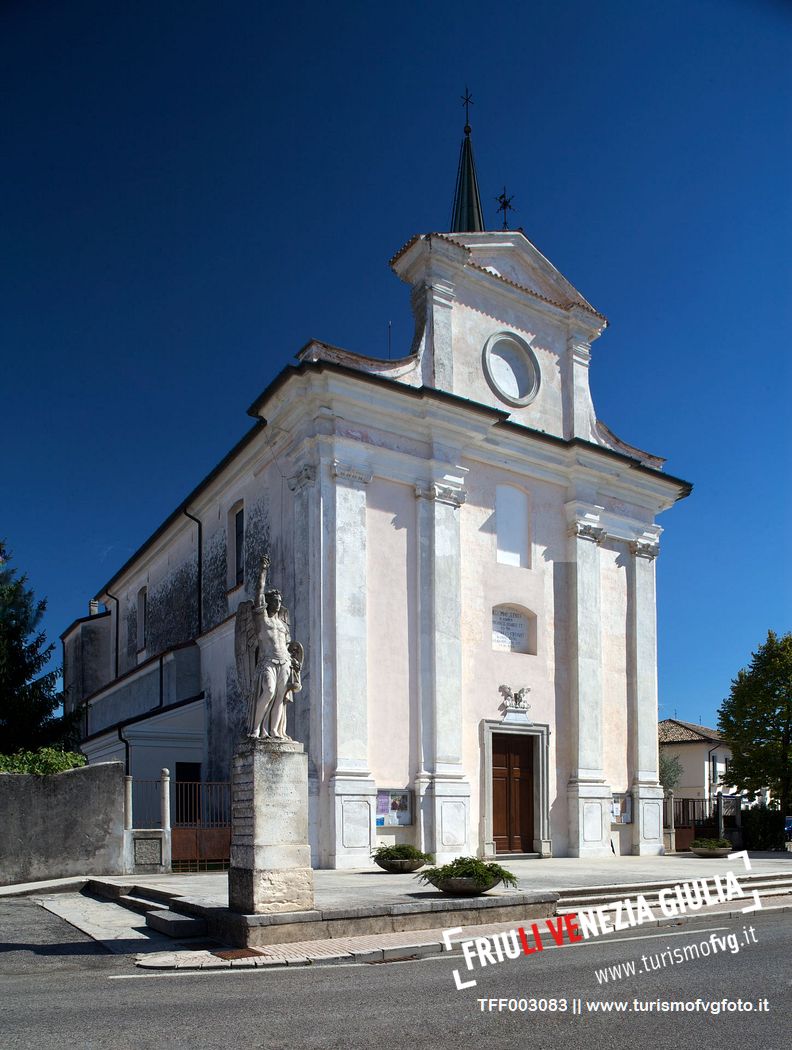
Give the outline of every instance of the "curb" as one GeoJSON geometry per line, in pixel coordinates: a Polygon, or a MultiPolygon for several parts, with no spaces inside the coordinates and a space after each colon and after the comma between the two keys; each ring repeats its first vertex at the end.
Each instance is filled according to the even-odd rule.
{"type": "MultiPolygon", "coordinates": [[[[453,957],[459,949],[454,947],[450,952],[441,940],[427,944],[396,946],[356,952],[341,950],[336,953],[312,958],[307,955],[297,955],[293,958],[271,958],[260,954],[236,959],[219,958],[208,951],[158,953],[136,957],[135,965],[143,969],[190,971],[275,968],[281,970],[295,967],[324,966],[343,964],[374,964],[415,960],[443,954],[453,957]]],[[[641,923],[641,927],[662,928],[709,923],[716,919],[748,918],[740,909],[701,915],[682,916],[641,923]]],[[[760,908],[761,913],[792,912],[792,904],[760,908]]]]}

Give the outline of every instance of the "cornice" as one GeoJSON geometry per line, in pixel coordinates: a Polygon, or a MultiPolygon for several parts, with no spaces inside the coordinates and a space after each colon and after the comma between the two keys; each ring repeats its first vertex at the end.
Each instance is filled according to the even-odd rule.
{"type": "Polygon", "coordinates": [[[433,483],[427,485],[418,483],[414,488],[416,498],[450,505],[457,509],[465,503],[467,494],[464,489],[433,483]]]}
{"type": "Polygon", "coordinates": [[[643,558],[649,560],[653,560],[659,555],[659,541],[636,540],[630,542],[629,548],[633,556],[643,558]]]}
{"type": "Polygon", "coordinates": [[[373,474],[370,472],[351,465],[343,464],[335,459],[330,465],[331,475],[337,480],[349,481],[356,485],[364,486],[371,482],[373,474]]]}
{"type": "Polygon", "coordinates": [[[574,521],[569,524],[568,529],[568,535],[581,540],[591,541],[598,545],[602,543],[606,537],[606,533],[604,528],[585,521],[574,521]]]}

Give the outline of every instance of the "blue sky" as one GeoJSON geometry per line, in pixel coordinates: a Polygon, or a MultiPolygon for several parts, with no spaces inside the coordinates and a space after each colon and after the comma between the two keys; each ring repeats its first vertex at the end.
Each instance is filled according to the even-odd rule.
{"type": "Polygon", "coordinates": [[[414,233],[447,229],[463,120],[459,98],[467,82],[473,94],[473,137],[486,220],[495,226],[495,198],[505,183],[526,234],[612,323],[593,349],[592,386],[598,414],[621,438],[668,458],[667,470],[694,483],[694,494],[660,519],[665,531],[658,567],[660,714],[713,724],[730,679],[770,629],[790,631],[790,332],[792,5],[775,0],[706,0],[418,4],[198,2],[18,2],[0,7],[0,81],[4,101],[0,135],[0,343],[3,355],[1,531],[39,596],[49,597],[46,628],[53,641],[100,587],[247,428],[246,407],[312,335],[363,353],[385,356],[390,320],[395,356],[407,351],[412,332],[407,290],[387,269],[387,258],[414,233]]]}

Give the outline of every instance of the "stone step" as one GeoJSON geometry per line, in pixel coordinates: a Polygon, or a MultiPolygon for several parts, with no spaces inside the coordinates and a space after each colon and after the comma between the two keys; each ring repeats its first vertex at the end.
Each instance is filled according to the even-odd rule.
{"type": "Polygon", "coordinates": [[[206,932],[206,921],[201,918],[187,916],[167,909],[150,910],[146,915],[146,925],[153,929],[170,937],[183,939],[204,936],[206,932]]]}
{"type": "MultiPolygon", "coordinates": [[[[616,902],[628,898],[633,898],[638,895],[635,890],[628,892],[623,891],[604,894],[592,894],[562,895],[558,903],[559,912],[583,908],[603,906],[613,906],[616,902]]],[[[739,880],[746,896],[750,896],[754,890],[758,891],[760,896],[781,896],[792,893],[792,877],[784,879],[747,883],[743,880],[739,880]]],[[[657,903],[659,891],[657,887],[650,889],[645,887],[637,889],[649,904],[657,903]]],[[[672,888],[683,880],[679,880],[661,888],[672,888]]]]}
{"type": "Polygon", "coordinates": [[[164,951],[172,947],[172,941],[156,931],[148,928],[142,917],[106,898],[99,898],[83,893],[61,893],[33,898],[46,910],[62,918],[101,944],[114,954],[134,954],[164,951]]]}
{"type": "MultiPolygon", "coordinates": [[[[619,901],[626,899],[634,900],[637,895],[631,894],[615,899],[611,898],[607,900],[591,898],[575,901],[568,900],[559,902],[558,909],[559,914],[586,908],[602,907],[614,909],[619,901]]],[[[792,886],[785,886],[776,888],[769,887],[758,892],[760,898],[785,896],[792,894],[792,886]]],[[[645,900],[651,907],[659,903],[658,894],[643,894],[645,900]]],[[[744,898],[734,898],[735,902],[744,900],[749,902],[753,895],[752,891],[748,891],[744,898]]]]}
{"type": "MultiPolygon", "coordinates": [[[[609,898],[614,900],[641,893],[646,897],[651,893],[656,895],[660,890],[674,886],[685,881],[684,877],[680,876],[675,879],[640,883],[613,883],[606,886],[572,887],[558,889],[560,903],[566,903],[571,900],[579,900],[594,898],[605,900],[609,898]]],[[[746,890],[759,889],[767,885],[792,884],[792,873],[780,872],[761,874],[750,874],[737,871],[735,873],[741,886],[746,890]]],[[[713,876],[717,874],[723,880],[725,868],[705,877],[714,886],[713,876]]],[[[699,879],[702,875],[698,874],[689,877],[699,879]]]]}
{"type": "Polygon", "coordinates": [[[165,910],[167,906],[162,902],[149,899],[140,895],[126,894],[122,894],[117,898],[116,903],[130,910],[145,915],[151,911],[158,910],[165,910]]]}
{"type": "Polygon", "coordinates": [[[139,886],[132,882],[123,884],[97,879],[91,879],[85,884],[84,891],[96,897],[100,897],[137,911],[144,912],[149,910],[153,907],[167,908],[172,905],[173,893],[152,887],[139,886]]]}

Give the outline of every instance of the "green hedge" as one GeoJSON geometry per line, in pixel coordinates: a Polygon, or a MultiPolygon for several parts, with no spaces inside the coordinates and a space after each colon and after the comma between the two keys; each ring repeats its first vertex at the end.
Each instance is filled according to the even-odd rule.
{"type": "Polygon", "coordinates": [[[48,775],[63,772],[86,764],[86,759],[84,755],[49,747],[45,747],[35,751],[20,751],[12,755],[0,754],[0,773],[48,775]]]}
{"type": "Polygon", "coordinates": [[[784,816],[779,810],[772,810],[762,806],[743,810],[741,816],[745,848],[752,850],[784,850],[784,816]]]}

